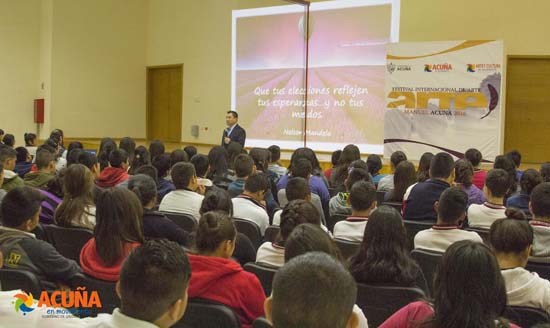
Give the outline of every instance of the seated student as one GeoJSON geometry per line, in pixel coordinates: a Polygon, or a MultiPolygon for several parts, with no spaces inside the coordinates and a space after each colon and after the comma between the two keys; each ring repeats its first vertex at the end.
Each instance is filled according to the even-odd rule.
{"type": "Polygon", "coordinates": [[[348,175],[349,168],[351,163],[357,160],[360,160],[360,152],[358,146],[351,144],[347,144],[344,148],[336,166],[333,171],[331,175],[330,184],[331,187],[339,191],[344,191],[345,189],[344,182],[348,175]]]}
{"type": "Polygon", "coordinates": [[[483,190],[484,185],[487,172],[480,168],[480,164],[482,160],[482,155],[480,151],[474,148],[471,148],[466,151],[464,155],[466,160],[467,160],[473,165],[474,171],[472,182],[478,189],[483,190]]]}
{"type": "Polygon", "coordinates": [[[79,154],[77,161],[78,164],[81,164],[87,167],[91,172],[94,178],[94,181],[98,179],[100,175],[100,166],[97,158],[98,157],[93,154],[85,151],[85,152],[79,154]]]}
{"type": "Polygon", "coordinates": [[[151,156],[151,161],[155,161],[154,160],[156,157],[165,153],[165,146],[163,142],[159,140],[155,140],[151,142],[149,146],[149,152],[151,156]]]}
{"type": "Polygon", "coordinates": [[[537,273],[531,273],[525,269],[532,247],[534,237],[532,228],[527,221],[524,213],[517,209],[508,209],[507,214],[508,218],[496,220],[491,226],[490,235],[490,242],[498,261],[506,286],[509,306],[523,306],[537,308],[550,312],[550,281],[540,278],[537,273]]]}
{"type": "Polygon", "coordinates": [[[401,151],[397,151],[391,154],[390,161],[391,170],[392,174],[387,175],[379,180],[377,191],[384,191],[388,192],[394,188],[393,178],[395,170],[400,163],[407,160],[407,156],[401,151]]]}
{"type": "Polygon", "coordinates": [[[310,173],[308,180],[310,187],[311,192],[317,194],[321,199],[323,207],[328,206],[328,202],[330,201],[330,194],[327,185],[322,178],[314,174],[314,168],[312,164],[311,166],[311,161],[306,158],[299,156],[293,160],[289,169],[289,174],[282,176],[277,183],[277,190],[285,189],[289,179],[295,175],[294,171],[302,171],[303,173],[305,167],[309,165],[306,164],[308,161],[311,168],[310,173]],[[300,168],[295,168],[296,165],[300,168]]]}
{"type": "MultiPolygon", "coordinates": [[[[144,174],[136,174],[129,179],[128,189],[135,193],[139,199],[143,208],[143,225],[144,237],[147,239],[164,238],[176,242],[181,245],[186,246],[189,239],[189,233],[184,230],[163,214],[152,209],[156,206],[157,192],[157,186],[155,182],[151,177],[144,174]]],[[[162,156],[157,156],[157,159],[162,156]]]]}
{"type": "Polygon", "coordinates": [[[2,185],[4,180],[4,176],[3,165],[0,161],[0,206],[3,199],[7,193],[3,188],[2,190],[2,185]]]}
{"type": "Polygon", "coordinates": [[[187,146],[182,149],[187,153],[189,159],[190,159],[196,155],[197,154],[198,154],[197,148],[193,146],[187,146]]]}
{"type": "Polygon", "coordinates": [[[507,306],[505,285],[496,260],[490,249],[483,244],[467,240],[463,240],[452,244],[445,253],[441,263],[438,267],[434,283],[433,304],[423,301],[416,301],[404,307],[389,318],[379,328],[386,328],[400,327],[407,328],[418,327],[419,323],[428,322],[430,327],[449,327],[451,322],[453,327],[506,327],[519,328],[515,324],[509,324],[506,319],[502,318],[507,306]]]}
{"type": "Polygon", "coordinates": [[[262,173],[256,173],[249,176],[246,181],[244,186],[244,190],[242,194],[232,199],[234,212],[233,214],[235,218],[245,219],[256,223],[260,228],[261,234],[263,236],[266,229],[269,225],[269,217],[265,206],[264,195],[268,188],[267,178],[262,173]]]}
{"type": "Polygon", "coordinates": [[[192,274],[188,292],[190,298],[201,298],[221,303],[233,309],[239,318],[242,326],[250,328],[254,320],[264,314],[263,307],[265,296],[263,289],[257,277],[253,274],[246,271],[236,262],[230,259],[234,251],[237,232],[233,221],[226,213],[218,211],[203,213],[197,228],[195,245],[198,255],[188,255],[192,270],[192,274]]]}
{"type": "Polygon", "coordinates": [[[495,159],[493,167],[495,169],[501,169],[505,170],[508,174],[509,184],[508,182],[509,188],[504,197],[504,203],[509,198],[514,195],[519,194],[519,181],[517,177],[517,173],[515,164],[512,159],[504,155],[497,155],[495,159]]]}
{"type": "Polygon", "coordinates": [[[16,165],[14,169],[14,173],[15,171],[22,179],[28,173],[29,173],[33,165],[32,160],[33,158],[25,147],[18,147],[16,148],[15,149],[17,154],[16,161],[16,165]]]}
{"type": "Polygon", "coordinates": [[[331,176],[334,169],[338,163],[340,157],[342,153],[342,150],[337,150],[333,152],[331,156],[331,162],[332,166],[328,169],[324,171],[324,174],[327,180],[329,181],[331,180],[331,176]]]}
{"type": "Polygon", "coordinates": [[[177,163],[182,162],[189,162],[189,159],[187,153],[181,149],[174,149],[170,154],[170,167],[171,167],[177,163]]]}
{"type": "MultiPolygon", "coordinates": [[[[100,314],[96,317],[81,319],[85,326],[91,328],[110,327],[114,328],[131,327],[140,328],[153,327],[168,328],[179,322],[184,315],[188,301],[188,290],[191,277],[191,269],[188,258],[183,249],[176,243],[164,240],[150,240],[134,250],[125,260],[120,273],[120,280],[117,284],[116,291],[120,299],[121,307],[114,310],[112,314],[100,314]]],[[[67,320],[63,318],[56,322],[61,322],[67,320]]]]}
{"type": "Polygon", "coordinates": [[[533,228],[534,234],[534,241],[532,253],[533,260],[550,262],[550,182],[543,182],[535,187],[532,192],[529,206],[532,216],[530,224],[533,228]]]}
{"type": "Polygon", "coordinates": [[[235,158],[234,167],[236,178],[236,180],[230,183],[227,189],[231,197],[237,197],[243,192],[245,183],[248,177],[252,174],[256,173],[256,168],[253,160],[250,156],[245,154],[241,154],[235,158]]]}
{"type": "Polygon", "coordinates": [[[36,190],[30,187],[23,186],[11,190],[3,199],[0,210],[2,226],[0,226],[0,250],[5,255],[4,265],[9,268],[29,271],[37,276],[43,287],[47,290],[57,289],[57,283],[70,284],[72,279],[81,271],[77,263],[64,257],[50,244],[44,241],[36,239],[34,234],[30,233],[39,223],[40,206],[43,196],[36,190]]]}
{"type": "Polygon", "coordinates": [[[206,178],[206,177],[208,173],[209,165],[209,161],[207,155],[197,154],[190,158],[190,162],[195,168],[195,169],[197,177],[203,181],[203,185],[207,187],[209,187],[213,186],[213,182],[210,180],[206,178]]]}
{"type": "Polygon", "coordinates": [[[3,176],[4,180],[1,188],[7,192],[17,187],[25,185],[23,181],[14,170],[16,163],[16,158],[17,154],[15,150],[11,147],[0,144],[0,162],[3,166],[3,176]]]}
{"type": "Polygon", "coordinates": [[[287,168],[281,165],[279,161],[281,156],[280,151],[280,147],[276,145],[273,145],[267,148],[271,155],[270,158],[270,162],[268,166],[268,170],[271,171],[276,174],[278,178],[279,178],[287,173],[287,168]]]}
{"type": "Polygon", "coordinates": [[[517,150],[513,150],[509,152],[504,156],[508,157],[508,158],[513,161],[516,168],[516,173],[517,181],[520,181],[523,173],[523,171],[519,169],[521,164],[521,157],[522,159],[521,153],[517,150]]]}
{"type": "Polygon", "coordinates": [[[37,150],[36,161],[37,172],[30,172],[25,175],[24,180],[25,185],[36,188],[41,188],[48,184],[50,180],[54,179],[56,171],[55,157],[50,151],[43,149],[37,150]]]}
{"type": "Polygon", "coordinates": [[[387,206],[381,206],[372,213],[362,237],[363,240],[358,253],[351,260],[350,267],[350,271],[352,275],[358,283],[375,284],[388,284],[407,287],[418,287],[426,291],[427,287],[426,282],[421,270],[414,260],[410,256],[407,247],[407,238],[406,231],[403,225],[401,216],[394,208],[387,206]]]}
{"type": "Polygon", "coordinates": [[[468,161],[464,159],[461,159],[455,162],[455,185],[461,188],[468,196],[468,207],[472,204],[483,204],[486,200],[482,190],[481,190],[476,186],[472,183],[473,175],[473,168],[472,164],[468,161]]]}
{"type": "Polygon", "coordinates": [[[109,188],[114,187],[127,181],[129,177],[127,170],[129,165],[128,160],[128,156],[126,151],[118,149],[119,150],[113,150],[109,155],[109,166],[102,170],[98,179],[97,182],[98,187],[105,188],[109,188]]]}
{"type": "Polygon", "coordinates": [[[432,159],[430,166],[430,179],[424,182],[416,184],[411,190],[404,204],[403,216],[405,220],[424,221],[431,221],[435,222],[437,218],[434,208],[435,201],[438,201],[441,194],[445,189],[449,188],[454,180],[454,162],[452,157],[446,153],[442,152],[435,155],[432,159]]]}
{"type": "Polygon", "coordinates": [[[351,215],[352,211],[351,207],[348,201],[351,188],[356,182],[361,181],[370,181],[370,175],[365,169],[355,168],[349,173],[348,177],[344,183],[346,190],[345,192],[338,192],[335,196],[330,199],[329,204],[329,216],[338,215],[351,215]]]}
{"type": "Polygon", "coordinates": [[[90,229],[94,229],[96,222],[95,214],[96,210],[93,197],[94,183],[93,176],[89,169],[81,164],[73,164],[65,170],[65,175],[63,181],[63,189],[65,192],[63,200],[56,210],[54,216],[54,220],[57,225],[68,227],[80,227],[90,229]]]}
{"type": "MultiPolygon", "coordinates": [[[[320,229],[318,225],[307,223],[301,224],[295,228],[287,240],[284,253],[285,263],[286,263],[297,257],[307,253],[316,252],[321,252],[330,255],[331,257],[344,265],[345,264],[340,251],[331,237],[322,229],[320,229]]],[[[355,304],[353,308],[353,313],[357,316],[359,328],[368,328],[367,318],[365,316],[362,310],[355,304]]]]}
{"type": "Polygon", "coordinates": [[[34,133],[25,133],[24,135],[25,147],[33,159],[36,155],[37,147],[37,135],[34,133]]]}
{"type": "Polygon", "coordinates": [[[321,225],[319,213],[315,207],[309,202],[302,200],[294,200],[289,203],[285,207],[281,216],[280,231],[276,241],[274,243],[268,242],[263,243],[258,250],[256,256],[256,262],[262,263],[277,267],[283,266],[284,262],[285,243],[288,237],[297,226],[303,223],[310,223],[319,226],[321,225]]]}
{"type": "Polygon", "coordinates": [[[439,201],[435,203],[435,209],[438,215],[437,222],[432,228],[418,232],[414,239],[414,249],[423,249],[440,252],[445,252],[448,247],[455,242],[461,240],[470,240],[478,242],[483,242],[482,238],[475,232],[468,231],[460,229],[461,226],[466,217],[468,197],[466,193],[457,187],[452,187],[445,190],[441,195],[439,201]]]}
{"type": "Polygon", "coordinates": [[[151,159],[150,154],[147,148],[143,146],[139,146],[135,148],[134,153],[134,157],[132,161],[128,170],[129,175],[134,175],[137,169],[142,166],[151,164],[151,159]]]}
{"type": "Polygon", "coordinates": [[[489,229],[493,222],[498,219],[505,218],[505,213],[504,198],[506,193],[509,189],[509,181],[508,174],[503,169],[493,169],[488,172],[485,180],[484,193],[487,201],[481,205],[477,204],[472,204],[467,211],[469,226],[479,228],[489,229]]]}
{"type": "Polygon", "coordinates": [[[416,175],[417,177],[417,182],[423,182],[429,179],[429,172],[431,161],[432,157],[433,158],[434,154],[430,152],[424,152],[420,158],[416,175]]]}
{"type": "Polygon", "coordinates": [[[83,247],[80,254],[80,264],[85,273],[97,279],[108,281],[118,281],[121,267],[124,260],[132,250],[144,242],[142,217],[143,211],[139,200],[135,194],[125,188],[111,188],[100,191],[96,197],[96,225],[94,229],[94,236],[83,247]]]}
{"type": "Polygon", "coordinates": [[[364,231],[368,221],[368,217],[375,208],[377,204],[376,199],[376,189],[372,183],[363,181],[358,181],[351,188],[349,199],[352,209],[352,214],[345,220],[336,223],[333,230],[335,238],[351,241],[361,242],[363,239],[364,231]]]}
{"type": "Polygon", "coordinates": [[[209,151],[208,158],[209,167],[208,172],[207,178],[211,180],[213,184],[223,189],[227,189],[230,183],[234,181],[235,179],[233,172],[229,170],[228,157],[227,151],[224,147],[220,146],[215,146],[209,151]]]}
{"type": "Polygon", "coordinates": [[[341,263],[326,253],[311,252],[292,259],[276,273],[273,283],[273,293],[265,302],[265,311],[267,319],[273,324],[273,328],[359,328],[359,318],[353,311],[357,293],[357,287],[350,274],[341,263]]]}
{"type": "MultiPolygon", "coordinates": [[[[83,149],[79,148],[74,148],[70,150],[68,150],[67,157],[67,167],[69,167],[74,164],[76,164],[78,163],[78,159],[81,154],[85,152],[83,149]]],[[[72,143],[68,146],[70,147],[75,143],[72,143]]]]}
{"type": "Polygon", "coordinates": [[[228,155],[228,164],[230,169],[234,171],[234,165],[236,157],[241,154],[248,154],[241,144],[237,143],[231,143],[227,146],[226,150],[228,155]]]}
{"type": "Polygon", "coordinates": [[[165,196],[159,206],[159,211],[166,212],[172,212],[183,213],[191,215],[198,221],[200,217],[199,210],[204,196],[205,188],[198,183],[194,166],[190,163],[185,163],[177,163],[171,170],[172,181],[176,189],[165,196]]]}
{"type": "Polygon", "coordinates": [[[374,184],[377,186],[381,179],[387,176],[386,174],[380,174],[379,172],[382,168],[383,166],[382,161],[379,156],[375,154],[370,154],[372,155],[369,155],[366,162],[368,167],[368,171],[372,178],[374,184]]]}
{"type": "Polygon", "coordinates": [[[6,134],[3,138],[2,140],[3,144],[12,148],[13,149],[15,145],[15,136],[12,134],[6,134]]]}
{"type": "Polygon", "coordinates": [[[152,164],[157,170],[158,177],[157,182],[158,188],[157,186],[158,197],[159,203],[163,199],[166,194],[175,190],[175,186],[172,182],[168,180],[168,175],[171,167],[170,164],[170,154],[162,154],[155,157],[152,164]]]}
{"type": "Polygon", "coordinates": [[[65,174],[65,170],[62,170],[56,175],[54,179],[50,180],[46,186],[37,190],[45,197],[41,205],[41,210],[39,218],[40,223],[47,224],[54,224],[54,215],[57,208],[61,203],[64,197],[63,185],[64,181],[65,174]]]}
{"type": "MultiPolygon", "coordinates": [[[[299,177],[294,177],[289,180],[286,189],[279,190],[279,195],[280,205],[284,208],[290,201],[300,199],[308,201],[312,203],[316,208],[320,214],[321,222],[325,222],[325,219],[322,206],[321,201],[318,195],[311,193],[309,185],[306,179],[299,177]]],[[[273,218],[273,225],[277,226],[280,224],[280,220],[282,209],[279,209],[274,213],[273,218]]]]}
{"type": "Polygon", "coordinates": [[[543,163],[540,168],[540,173],[543,180],[543,182],[550,182],[550,163],[546,162],[548,163],[543,163]]]}
{"type": "Polygon", "coordinates": [[[390,202],[397,202],[402,203],[404,199],[404,196],[409,187],[416,183],[416,175],[415,168],[413,163],[409,161],[401,161],[397,166],[394,173],[393,178],[393,183],[394,187],[385,194],[384,200],[390,202]]]}
{"type": "Polygon", "coordinates": [[[520,182],[521,190],[519,194],[511,197],[507,199],[506,203],[506,207],[513,207],[518,208],[526,213],[529,213],[529,207],[530,195],[533,189],[539,184],[543,182],[542,176],[539,172],[534,169],[529,169],[522,172],[520,182]]]}

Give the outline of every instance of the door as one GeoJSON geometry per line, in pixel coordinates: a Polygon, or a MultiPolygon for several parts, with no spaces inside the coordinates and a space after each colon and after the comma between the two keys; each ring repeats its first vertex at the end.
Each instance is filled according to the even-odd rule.
{"type": "Polygon", "coordinates": [[[509,56],[507,66],[507,87],[505,129],[505,153],[515,148],[522,153],[522,163],[542,163],[549,160],[550,146],[548,130],[550,126],[550,56],[509,56]]]}
{"type": "Polygon", "coordinates": [[[170,65],[172,66],[152,67],[147,67],[147,136],[148,140],[159,139],[163,141],[177,142],[181,142],[182,118],[182,98],[183,76],[183,65],[170,65]]]}

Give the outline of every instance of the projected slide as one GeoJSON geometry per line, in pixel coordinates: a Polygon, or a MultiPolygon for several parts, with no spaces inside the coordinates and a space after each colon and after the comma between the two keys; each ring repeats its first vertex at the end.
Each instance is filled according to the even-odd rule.
{"type": "Polygon", "coordinates": [[[307,139],[307,146],[316,150],[332,151],[350,143],[357,144],[364,153],[382,153],[385,103],[384,86],[386,43],[398,41],[399,0],[342,0],[312,3],[310,8],[307,113],[305,109],[305,85],[306,47],[304,27],[305,7],[293,5],[233,11],[233,35],[232,108],[238,111],[240,123],[247,131],[247,146],[266,146],[277,144],[286,149],[292,149],[303,146],[303,139],[307,139]]]}

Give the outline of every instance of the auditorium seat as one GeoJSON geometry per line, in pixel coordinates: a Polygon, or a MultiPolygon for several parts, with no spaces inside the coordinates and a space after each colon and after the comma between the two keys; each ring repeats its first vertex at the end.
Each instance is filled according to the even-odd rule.
{"type": "Polygon", "coordinates": [[[43,289],[37,277],[32,273],[28,271],[22,270],[12,269],[5,267],[0,270],[0,282],[1,290],[7,291],[20,289],[28,293],[32,293],[35,298],[39,298],[40,294],[43,289]]]}
{"type": "Polygon", "coordinates": [[[489,232],[491,232],[487,229],[477,228],[469,228],[471,227],[467,228],[464,230],[475,232],[482,238],[483,242],[487,245],[489,245],[489,232]]]}
{"type": "Polygon", "coordinates": [[[182,213],[168,212],[160,212],[163,214],[169,219],[179,226],[184,230],[188,232],[193,232],[197,224],[197,222],[195,218],[191,215],[182,213]]]}
{"type": "Polygon", "coordinates": [[[46,234],[52,244],[60,254],[67,258],[74,260],[79,264],[80,253],[81,249],[93,236],[93,231],[89,229],[79,228],[72,228],[61,227],[53,224],[44,226],[46,234]]]}
{"type": "Polygon", "coordinates": [[[265,292],[266,296],[270,296],[272,288],[272,282],[276,272],[278,268],[266,264],[260,263],[248,263],[243,266],[245,270],[252,273],[257,276],[265,292]]]}
{"type": "Polygon", "coordinates": [[[275,242],[278,235],[280,231],[280,227],[278,226],[270,226],[266,229],[264,237],[264,241],[269,242],[275,242]]]}
{"type": "Polygon", "coordinates": [[[541,309],[533,308],[529,307],[511,306],[506,307],[505,317],[513,323],[521,327],[532,327],[538,324],[546,323],[550,323],[550,315],[545,311],[541,309]]]}
{"type": "Polygon", "coordinates": [[[423,273],[427,283],[428,289],[431,294],[433,287],[433,282],[437,268],[440,264],[442,260],[443,253],[425,250],[423,249],[414,249],[411,253],[412,258],[415,260],[420,267],[423,273]]]}
{"type": "Polygon", "coordinates": [[[348,215],[336,214],[331,216],[330,216],[328,220],[327,221],[327,228],[331,231],[333,231],[334,227],[334,226],[337,222],[342,221],[346,219],[348,215]]]}
{"type": "Polygon", "coordinates": [[[264,317],[258,317],[253,323],[253,328],[272,328],[272,327],[268,320],[264,317]]]}
{"type": "Polygon", "coordinates": [[[87,292],[97,291],[102,304],[102,308],[91,308],[91,316],[101,313],[112,313],[115,308],[120,307],[120,300],[116,292],[116,282],[100,280],[85,274],[79,275],[73,280],[76,286],[86,287],[87,292]]]}
{"type": "Polygon", "coordinates": [[[430,229],[434,224],[433,222],[413,221],[407,220],[403,220],[405,228],[407,232],[408,244],[409,250],[415,249],[414,248],[414,239],[417,233],[424,230],[430,229]]]}
{"type": "Polygon", "coordinates": [[[239,318],[232,309],[222,304],[208,300],[196,298],[191,298],[188,303],[187,308],[183,317],[179,322],[171,327],[176,328],[240,328],[241,326],[239,318]]]}
{"type": "Polygon", "coordinates": [[[381,204],[379,205],[384,205],[389,206],[394,208],[400,213],[401,213],[403,204],[400,202],[384,202],[381,204]]]}
{"type": "Polygon", "coordinates": [[[384,203],[385,199],[386,192],[384,191],[378,191],[377,190],[376,195],[377,204],[381,204],[384,203]]]}
{"type": "Polygon", "coordinates": [[[341,253],[344,259],[348,260],[357,253],[360,248],[361,244],[361,243],[357,242],[349,241],[336,238],[333,240],[340,250],[341,253]]]}
{"type": "Polygon", "coordinates": [[[416,300],[425,298],[424,292],[418,288],[408,287],[388,286],[370,285],[357,283],[357,297],[356,304],[360,307],[367,318],[369,327],[377,327],[381,324],[388,318],[404,306],[416,300]]]}
{"type": "Polygon", "coordinates": [[[262,237],[260,227],[255,223],[249,220],[244,219],[240,218],[234,218],[234,221],[237,231],[247,236],[254,246],[257,251],[262,242],[262,237]]]}
{"type": "Polygon", "coordinates": [[[528,262],[525,269],[531,272],[535,272],[542,278],[548,280],[550,280],[550,263],[546,263],[538,262],[531,257],[528,262]]]}

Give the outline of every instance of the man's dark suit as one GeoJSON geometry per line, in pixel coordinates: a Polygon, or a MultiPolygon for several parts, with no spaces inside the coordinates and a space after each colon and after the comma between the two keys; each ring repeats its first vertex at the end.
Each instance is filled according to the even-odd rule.
{"type": "MultiPolygon", "coordinates": [[[[231,142],[236,142],[240,144],[244,147],[246,136],[246,131],[241,127],[237,124],[236,124],[230,134],[229,137],[231,140],[231,142]]],[[[224,139],[227,135],[229,128],[227,128],[223,130],[221,145],[227,148],[228,144],[225,144],[224,139]]]]}

